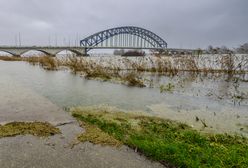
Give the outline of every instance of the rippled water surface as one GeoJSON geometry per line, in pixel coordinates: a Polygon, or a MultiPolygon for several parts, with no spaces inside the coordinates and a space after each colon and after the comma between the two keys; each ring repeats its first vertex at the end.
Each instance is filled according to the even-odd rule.
{"type": "Polygon", "coordinates": [[[229,132],[248,135],[248,103],[247,99],[248,89],[248,84],[245,80],[245,76],[240,77],[234,76],[204,76],[183,74],[173,78],[162,76],[147,74],[144,76],[149,82],[153,81],[153,87],[140,88],[134,87],[129,87],[124,85],[98,81],[94,80],[86,80],[78,75],[74,75],[65,70],[55,71],[46,71],[36,66],[32,66],[27,63],[21,62],[6,62],[0,61],[0,80],[11,80],[25,87],[29,88],[53,102],[61,107],[66,107],[82,105],[87,106],[104,104],[126,110],[137,111],[142,111],[165,118],[171,119],[187,123],[197,129],[209,132],[229,132]],[[176,86],[173,92],[168,92],[160,93],[159,86],[168,84],[169,82],[176,86]],[[204,122],[208,127],[203,127],[204,122]]]}

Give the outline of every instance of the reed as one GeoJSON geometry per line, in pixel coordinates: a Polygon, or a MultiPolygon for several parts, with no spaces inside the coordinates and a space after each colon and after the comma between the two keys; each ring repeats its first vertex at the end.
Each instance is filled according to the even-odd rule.
{"type": "Polygon", "coordinates": [[[9,56],[0,56],[0,60],[5,61],[22,61],[22,58],[21,57],[9,56]]]}
{"type": "Polygon", "coordinates": [[[27,57],[23,58],[23,60],[29,62],[31,64],[36,65],[36,64],[41,66],[42,67],[47,70],[56,70],[58,69],[58,65],[56,60],[57,59],[49,56],[43,56],[41,57],[27,57]]]}

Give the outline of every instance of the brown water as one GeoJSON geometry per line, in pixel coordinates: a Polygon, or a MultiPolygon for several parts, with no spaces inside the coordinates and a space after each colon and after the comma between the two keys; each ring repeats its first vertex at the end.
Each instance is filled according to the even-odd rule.
{"type": "Polygon", "coordinates": [[[78,75],[74,75],[67,71],[46,71],[36,66],[32,66],[27,63],[21,62],[6,62],[0,61],[0,87],[6,87],[5,85],[1,85],[1,81],[9,81],[30,89],[54,103],[63,108],[80,105],[85,106],[97,106],[102,105],[114,107],[128,111],[142,111],[154,115],[186,123],[199,130],[210,132],[217,132],[221,133],[228,132],[242,134],[248,137],[248,101],[247,97],[248,91],[248,83],[246,81],[247,76],[234,76],[220,75],[210,76],[186,74],[181,74],[175,77],[171,77],[148,74],[143,75],[146,80],[147,85],[153,84],[153,88],[145,87],[147,88],[128,87],[124,85],[92,80],[86,80],[78,75]],[[172,83],[176,88],[171,92],[160,93],[159,85],[172,83]],[[203,127],[204,122],[208,127],[203,127]]]}

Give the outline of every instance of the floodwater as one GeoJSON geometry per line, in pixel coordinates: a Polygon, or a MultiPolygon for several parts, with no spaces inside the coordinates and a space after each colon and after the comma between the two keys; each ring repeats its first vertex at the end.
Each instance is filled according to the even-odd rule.
{"type": "Polygon", "coordinates": [[[33,66],[23,62],[8,62],[0,61],[0,80],[9,80],[32,90],[38,94],[48,99],[53,103],[63,108],[75,106],[97,106],[102,105],[113,106],[120,109],[128,111],[142,111],[157,116],[182,122],[187,124],[198,130],[206,132],[229,133],[241,134],[248,137],[248,83],[246,80],[247,76],[226,76],[222,75],[216,76],[210,76],[186,74],[182,74],[175,77],[170,77],[158,75],[145,74],[144,77],[152,87],[141,88],[124,86],[125,85],[99,81],[95,80],[86,80],[78,75],[74,75],[67,70],[51,71],[47,71],[37,66],[33,66]],[[171,83],[175,86],[174,91],[161,93],[159,86],[168,84],[171,83]]]}

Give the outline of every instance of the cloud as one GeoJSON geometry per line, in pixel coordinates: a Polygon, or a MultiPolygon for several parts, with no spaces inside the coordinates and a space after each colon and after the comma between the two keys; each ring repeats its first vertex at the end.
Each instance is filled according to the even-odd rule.
{"type": "Polygon", "coordinates": [[[248,13],[247,9],[248,4],[247,0],[176,0],[105,0],[51,0],[27,0],[23,1],[17,0],[0,0],[0,19],[1,23],[0,30],[0,45],[14,45],[14,36],[20,32],[23,38],[24,45],[47,45],[50,37],[54,38],[57,37],[58,43],[62,44],[66,41],[74,41],[78,35],[83,38],[93,33],[112,27],[127,25],[132,25],[146,28],[154,32],[164,38],[168,43],[170,47],[206,47],[210,44],[215,45],[220,45],[235,46],[248,41],[248,24],[247,19],[248,13]]]}
{"type": "Polygon", "coordinates": [[[41,31],[39,30],[44,31],[51,29],[52,27],[53,26],[45,21],[38,20],[34,20],[36,21],[32,21],[29,25],[28,23],[27,27],[33,30],[41,31]]]}

